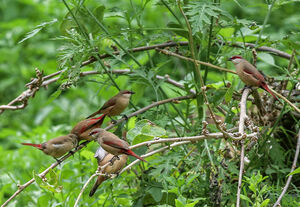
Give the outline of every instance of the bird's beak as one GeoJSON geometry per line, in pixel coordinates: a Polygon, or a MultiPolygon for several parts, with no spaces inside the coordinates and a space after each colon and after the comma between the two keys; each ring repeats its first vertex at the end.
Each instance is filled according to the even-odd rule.
{"type": "Polygon", "coordinates": [[[131,94],[135,94],[135,92],[131,91],[131,94]]]}
{"type": "Polygon", "coordinates": [[[231,57],[227,59],[227,61],[231,61],[232,60],[231,57]]]}

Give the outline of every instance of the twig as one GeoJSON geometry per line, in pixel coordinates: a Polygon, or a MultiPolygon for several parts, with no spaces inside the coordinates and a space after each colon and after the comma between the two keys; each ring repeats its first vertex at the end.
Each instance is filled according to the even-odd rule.
{"type": "MultiPolygon", "coordinates": [[[[268,52],[279,56],[286,59],[290,59],[291,57],[291,55],[287,53],[274,48],[269,47],[265,46],[262,46],[255,49],[258,51],[268,52]]],[[[217,41],[221,44],[224,44],[228,46],[244,48],[244,46],[251,48],[255,48],[256,46],[255,44],[251,43],[234,42],[225,42],[221,40],[217,41]]]]}
{"type": "MultiPolygon", "coordinates": [[[[244,133],[244,124],[245,120],[247,117],[246,110],[246,106],[247,98],[250,92],[250,90],[249,88],[245,88],[245,89],[243,92],[240,104],[240,109],[241,107],[240,113],[239,128],[239,132],[242,136],[244,133]]],[[[238,182],[237,197],[236,207],[239,207],[240,205],[240,198],[242,181],[244,166],[244,155],[245,151],[244,140],[241,140],[240,165],[240,169],[238,182]]]]}
{"type": "Polygon", "coordinates": [[[197,62],[195,63],[200,64],[213,68],[223,71],[229,72],[235,74],[236,74],[236,72],[228,69],[226,68],[221,67],[214,65],[210,63],[205,62],[186,57],[170,51],[165,49],[161,49],[157,48],[156,50],[166,55],[172,56],[185,60],[192,62],[197,62]]]}
{"type": "MultiPolygon", "coordinates": [[[[135,116],[144,112],[156,106],[174,101],[189,99],[195,98],[195,95],[191,95],[187,96],[183,96],[172,98],[167,99],[156,102],[153,103],[129,115],[126,116],[129,118],[135,116]]],[[[19,194],[26,188],[36,180],[34,178],[32,179],[26,183],[20,186],[19,185],[19,189],[0,207],[4,207],[5,206],[13,199],[19,194]]],[[[86,141],[84,142],[78,146],[78,148],[73,150],[73,153],[69,153],[61,158],[59,161],[61,163],[78,151],[85,147],[90,141],[86,141]]],[[[54,163],[44,171],[37,176],[43,177],[52,169],[54,169],[58,164],[58,162],[56,162],[54,163]]],[[[116,125],[126,120],[127,119],[123,118],[119,120],[117,120],[115,124],[112,124],[105,128],[105,130],[111,129],[112,128],[116,125]]]]}
{"type": "Polygon", "coordinates": [[[278,93],[274,90],[271,88],[269,88],[274,94],[282,99],[286,102],[294,109],[299,113],[300,113],[300,109],[296,106],[283,96],[282,95],[278,93]]]}
{"type": "MultiPolygon", "coordinates": [[[[297,162],[299,156],[300,144],[300,129],[298,133],[298,138],[296,148],[295,155],[291,169],[290,173],[291,172],[293,172],[295,170],[297,162]]],[[[273,207],[277,207],[280,206],[280,202],[287,190],[292,179],[293,175],[290,175],[288,178],[286,183],[282,191],[282,192],[277,200],[273,206],[273,207]]]]}

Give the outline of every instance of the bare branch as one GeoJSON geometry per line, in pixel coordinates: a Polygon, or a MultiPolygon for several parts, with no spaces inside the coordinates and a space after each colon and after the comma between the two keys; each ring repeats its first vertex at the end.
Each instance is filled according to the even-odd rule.
{"type": "MultiPolygon", "coordinates": [[[[246,110],[246,106],[247,98],[250,92],[250,90],[249,88],[245,88],[245,89],[243,92],[240,104],[240,109],[241,107],[240,113],[239,128],[239,132],[242,136],[244,133],[244,126],[245,120],[247,117],[246,110]]],[[[242,181],[244,166],[244,155],[245,151],[244,140],[241,140],[241,145],[240,164],[240,169],[238,182],[237,197],[236,207],[239,207],[240,205],[240,198],[242,181]]]]}
{"type": "Polygon", "coordinates": [[[165,49],[161,49],[157,48],[156,50],[166,55],[172,56],[185,60],[192,62],[196,62],[196,64],[200,64],[203,65],[216,69],[227,72],[231,73],[236,74],[236,72],[228,69],[226,68],[221,67],[214,65],[210,63],[205,62],[186,57],[170,51],[165,49]]]}

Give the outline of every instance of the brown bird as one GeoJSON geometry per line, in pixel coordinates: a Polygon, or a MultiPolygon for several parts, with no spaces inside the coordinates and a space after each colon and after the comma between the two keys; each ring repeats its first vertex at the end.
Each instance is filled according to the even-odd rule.
{"type": "Polygon", "coordinates": [[[265,79],[263,74],[254,67],[256,66],[254,66],[246,60],[241,57],[243,56],[232,56],[232,57],[228,59],[233,62],[236,68],[237,73],[241,80],[248,86],[252,86],[259,87],[265,90],[271,94],[276,100],[278,100],[277,98],[271,91],[266,83],[265,79]]]}
{"type": "MultiPolygon", "coordinates": [[[[117,173],[123,168],[127,161],[127,155],[121,155],[119,159],[115,160],[112,165],[108,165],[105,169],[103,169],[101,173],[104,174],[113,174],[117,173]]],[[[114,156],[114,155],[111,154],[106,152],[102,147],[99,147],[95,154],[96,159],[97,157],[98,162],[98,166],[102,166],[106,164],[111,161],[114,156]]],[[[107,179],[107,177],[102,175],[99,175],[96,181],[89,194],[90,197],[93,196],[100,184],[107,179]]]]}
{"type": "Polygon", "coordinates": [[[127,90],[122,90],[116,95],[107,101],[99,110],[87,117],[88,118],[90,118],[96,115],[97,114],[104,114],[110,117],[118,115],[122,113],[128,105],[130,100],[131,95],[135,93],[134,92],[127,90]]]}
{"type": "Polygon", "coordinates": [[[81,140],[87,140],[89,141],[93,139],[93,137],[89,135],[90,133],[93,129],[101,127],[102,124],[106,115],[104,114],[96,118],[86,119],[81,121],[77,123],[71,131],[70,133],[73,134],[77,135],[78,139],[81,140]]]}
{"type": "Polygon", "coordinates": [[[95,128],[97,129],[92,130],[90,134],[94,136],[97,140],[101,147],[106,151],[112,154],[117,156],[118,155],[124,154],[133,156],[141,160],[141,161],[148,162],[142,158],[134,153],[133,151],[129,149],[129,144],[125,141],[121,139],[114,134],[105,130],[100,128],[95,128]]]}
{"type": "Polygon", "coordinates": [[[77,136],[74,134],[67,134],[69,135],[61,136],[57,137],[41,144],[24,143],[20,143],[23,145],[27,145],[35,147],[40,150],[44,152],[46,154],[51,156],[57,160],[56,158],[58,158],[62,156],[76,147],[78,142],[77,140],[77,136]]]}

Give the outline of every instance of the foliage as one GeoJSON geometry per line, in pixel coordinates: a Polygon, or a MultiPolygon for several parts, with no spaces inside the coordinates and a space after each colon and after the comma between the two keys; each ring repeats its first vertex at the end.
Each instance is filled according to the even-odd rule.
{"type": "MultiPolygon", "coordinates": [[[[27,0],[11,1],[5,0],[0,3],[0,104],[7,104],[25,90],[24,86],[35,74],[35,68],[40,68],[46,76],[63,69],[58,81],[40,89],[23,110],[6,110],[0,117],[0,204],[4,203],[17,189],[17,184],[23,184],[32,178],[36,178],[36,183],[27,188],[11,202],[9,206],[73,206],[84,184],[97,168],[97,161],[92,157],[98,146],[94,142],[62,163],[43,179],[36,176],[55,161],[38,150],[19,144],[23,142],[41,143],[52,138],[69,133],[74,125],[100,106],[121,88],[135,91],[131,106],[126,109],[125,115],[159,100],[188,94],[197,84],[193,77],[193,63],[167,56],[153,50],[128,53],[129,49],[172,41],[188,41],[188,31],[176,1],[165,0],[147,1],[136,0],[124,1],[115,0],[105,1],[40,1],[27,0]],[[184,85],[183,89],[157,79],[157,75],[169,77],[184,85]],[[110,54],[106,59],[97,59],[92,63],[82,67],[83,62],[99,55],[110,54]],[[109,73],[115,69],[130,69],[131,73],[120,75],[109,73]],[[100,74],[81,77],[80,72],[97,70],[100,74]]],[[[239,174],[240,144],[230,140],[211,139],[173,148],[147,158],[148,163],[136,165],[116,178],[105,181],[91,199],[88,194],[92,184],[88,185],[80,201],[81,206],[234,206],[236,201],[237,181],[239,174]]],[[[269,46],[291,54],[294,49],[299,58],[300,24],[299,1],[277,0],[271,11],[269,21],[264,25],[269,6],[274,1],[247,0],[231,1],[203,0],[199,1],[181,1],[183,9],[192,27],[197,59],[220,66],[233,69],[233,65],[226,61],[231,55],[240,54],[250,60],[252,56],[251,48],[243,47],[233,47],[220,41],[257,43],[257,47],[269,46]]],[[[300,124],[289,107],[280,105],[269,114],[272,118],[265,124],[260,123],[252,103],[248,102],[249,115],[260,128],[259,141],[246,140],[246,155],[250,162],[246,163],[242,189],[242,206],[265,206],[273,204],[279,196],[289,174],[295,153],[296,137],[300,124]]],[[[197,100],[186,100],[161,105],[131,119],[115,132],[127,131],[127,141],[133,144],[159,137],[193,136],[201,133],[203,119],[209,122],[208,129],[211,133],[218,131],[203,107],[202,116],[198,116],[197,100]]],[[[205,78],[207,89],[206,94],[216,116],[226,123],[228,129],[237,125],[240,91],[243,85],[236,75],[201,66],[201,74],[205,78]]],[[[269,82],[274,86],[282,84],[282,80],[288,80],[287,91],[291,91],[299,81],[299,59],[288,69],[289,61],[266,51],[258,53],[257,67],[270,77],[269,82]]],[[[282,206],[299,206],[299,167],[294,173],[292,183],[281,203],[282,206]]],[[[189,58],[191,54],[188,45],[167,48],[189,58]]],[[[266,104],[270,96],[258,89],[266,104]]],[[[140,155],[149,149],[145,147],[134,150],[140,155]]],[[[164,145],[151,145],[150,150],[159,148],[164,145]]],[[[128,164],[135,159],[130,158],[128,164]]]]}

